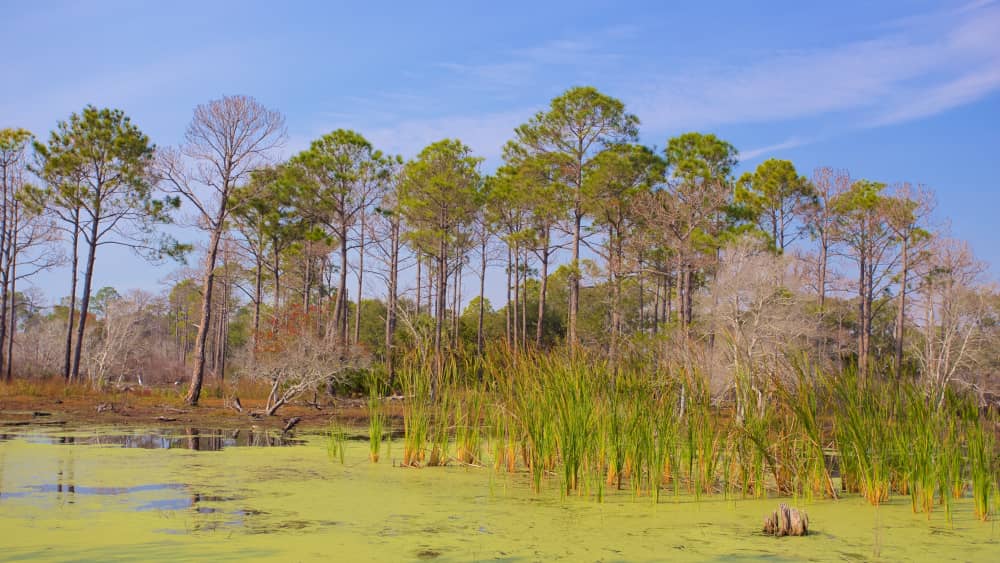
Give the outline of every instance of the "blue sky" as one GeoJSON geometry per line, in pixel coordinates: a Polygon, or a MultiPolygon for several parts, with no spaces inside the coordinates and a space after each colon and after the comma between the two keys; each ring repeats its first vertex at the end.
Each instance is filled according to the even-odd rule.
{"type": "MultiPolygon", "coordinates": [[[[160,147],[178,144],[195,105],[224,94],[249,94],[287,114],[289,131],[287,155],[305,147],[311,139],[339,127],[355,128],[384,150],[411,156],[427,143],[445,137],[459,137],[494,165],[511,130],[567,87],[587,83],[621,99],[642,120],[642,141],[662,147],[669,136],[691,130],[714,132],[739,147],[746,168],[770,156],[791,159],[805,175],[821,164],[848,169],[857,177],[928,184],[937,191],[939,216],[951,218],[953,235],[970,240],[979,257],[1000,265],[995,226],[1000,190],[1000,2],[648,2],[361,3],[357,2],[8,2],[0,26],[6,52],[0,61],[0,126],[24,126],[43,138],[59,120],[88,104],[123,108],[160,147]]],[[[96,285],[155,288],[174,267],[149,267],[126,253],[102,248],[96,285]]],[[[66,271],[42,275],[36,283],[51,296],[62,295],[66,271]]]]}

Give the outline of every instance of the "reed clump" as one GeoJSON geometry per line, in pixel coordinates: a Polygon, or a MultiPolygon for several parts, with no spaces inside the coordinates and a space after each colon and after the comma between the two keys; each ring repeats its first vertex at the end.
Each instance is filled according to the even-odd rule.
{"type": "Polygon", "coordinates": [[[634,498],[662,499],[663,493],[709,495],[836,497],[856,493],[875,506],[897,495],[909,496],[914,511],[930,514],[939,502],[950,517],[952,500],[971,491],[977,518],[989,519],[997,494],[996,421],[980,417],[972,396],[958,392],[930,393],[912,379],[898,380],[848,371],[830,375],[804,362],[789,361],[783,373],[740,372],[726,391],[713,390],[709,377],[689,366],[649,365],[639,358],[621,358],[616,363],[585,353],[510,351],[497,347],[468,362],[452,361],[439,366],[416,355],[403,363],[399,379],[404,397],[404,466],[441,465],[451,462],[492,467],[495,472],[527,473],[532,489],[540,492],[551,480],[565,494],[603,499],[608,488],[629,490],[634,498]]]}
{"type": "Polygon", "coordinates": [[[367,409],[369,432],[369,458],[374,464],[379,461],[386,430],[388,425],[388,419],[383,400],[387,388],[382,377],[377,372],[373,371],[368,374],[367,383],[368,388],[367,409]]]}

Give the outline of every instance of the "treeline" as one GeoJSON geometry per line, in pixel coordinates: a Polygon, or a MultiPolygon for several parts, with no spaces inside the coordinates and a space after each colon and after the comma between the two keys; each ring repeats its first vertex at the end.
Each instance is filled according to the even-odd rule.
{"type": "Polygon", "coordinates": [[[424,355],[442,372],[446,363],[479,357],[489,344],[516,352],[560,347],[604,354],[611,364],[635,360],[694,365],[711,376],[716,393],[732,390],[738,372],[771,373],[789,357],[805,355],[818,364],[923,381],[938,394],[956,381],[982,389],[998,366],[1000,294],[984,280],[986,269],[934,214],[934,196],[927,186],[853,178],[845,169],[819,168],[806,177],[787,160],[770,159],[739,176],[737,149],[715,135],[692,132],[668,139],[662,152],[639,144],[639,121],[621,102],[587,86],[569,89],[514,131],[496,171],[484,173],[483,160],[456,138],[431,143],[410,160],[381,152],[356,131],[334,130],[284,162],[275,159],[285,138],[284,116],[246,96],[225,97],[197,107],[180,147],[158,148],[121,111],[88,107],[58,125],[45,142],[25,131],[6,129],[0,135],[3,194],[0,233],[0,364],[9,379],[14,372],[50,374],[105,382],[191,374],[187,401],[196,405],[207,373],[261,377],[272,383],[274,402],[325,383],[348,381],[374,366],[392,376],[404,354],[424,355]],[[123,244],[156,261],[197,253],[200,268],[182,269],[167,295],[116,295],[95,312],[92,282],[100,247],[123,244]],[[59,262],[70,264],[69,299],[46,315],[29,307],[31,299],[17,292],[16,282],[59,262]],[[161,226],[171,221],[205,233],[194,247],[177,243],[161,226]],[[496,309],[485,297],[487,285],[505,287],[506,302],[496,309]]]}

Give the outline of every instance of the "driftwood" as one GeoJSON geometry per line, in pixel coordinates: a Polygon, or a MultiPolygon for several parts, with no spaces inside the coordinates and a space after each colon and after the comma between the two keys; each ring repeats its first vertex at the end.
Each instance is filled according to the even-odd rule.
{"type": "Polygon", "coordinates": [[[809,523],[807,514],[803,511],[793,508],[789,508],[786,504],[781,503],[777,510],[765,517],[764,521],[763,532],[768,535],[772,535],[777,537],[788,536],[804,536],[808,534],[808,527],[809,523]]]}
{"type": "Polygon", "coordinates": [[[286,420],[286,423],[282,431],[282,434],[288,433],[290,431],[298,424],[302,421],[301,417],[296,416],[286,420]]]}

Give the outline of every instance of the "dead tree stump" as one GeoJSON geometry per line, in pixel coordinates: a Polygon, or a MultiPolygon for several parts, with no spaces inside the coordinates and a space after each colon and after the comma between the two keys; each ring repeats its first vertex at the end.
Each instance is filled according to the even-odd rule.
{"type": "Polygon", "coordinates": [[[788,536],[804,536],[808,534],[808,517],[806,513],[794,508],[789,508],[786,504],[781,503],[777,510],[765,517],[764,521],[763,532],[768,535],[772,535],[777,537],[788,536]]]}

